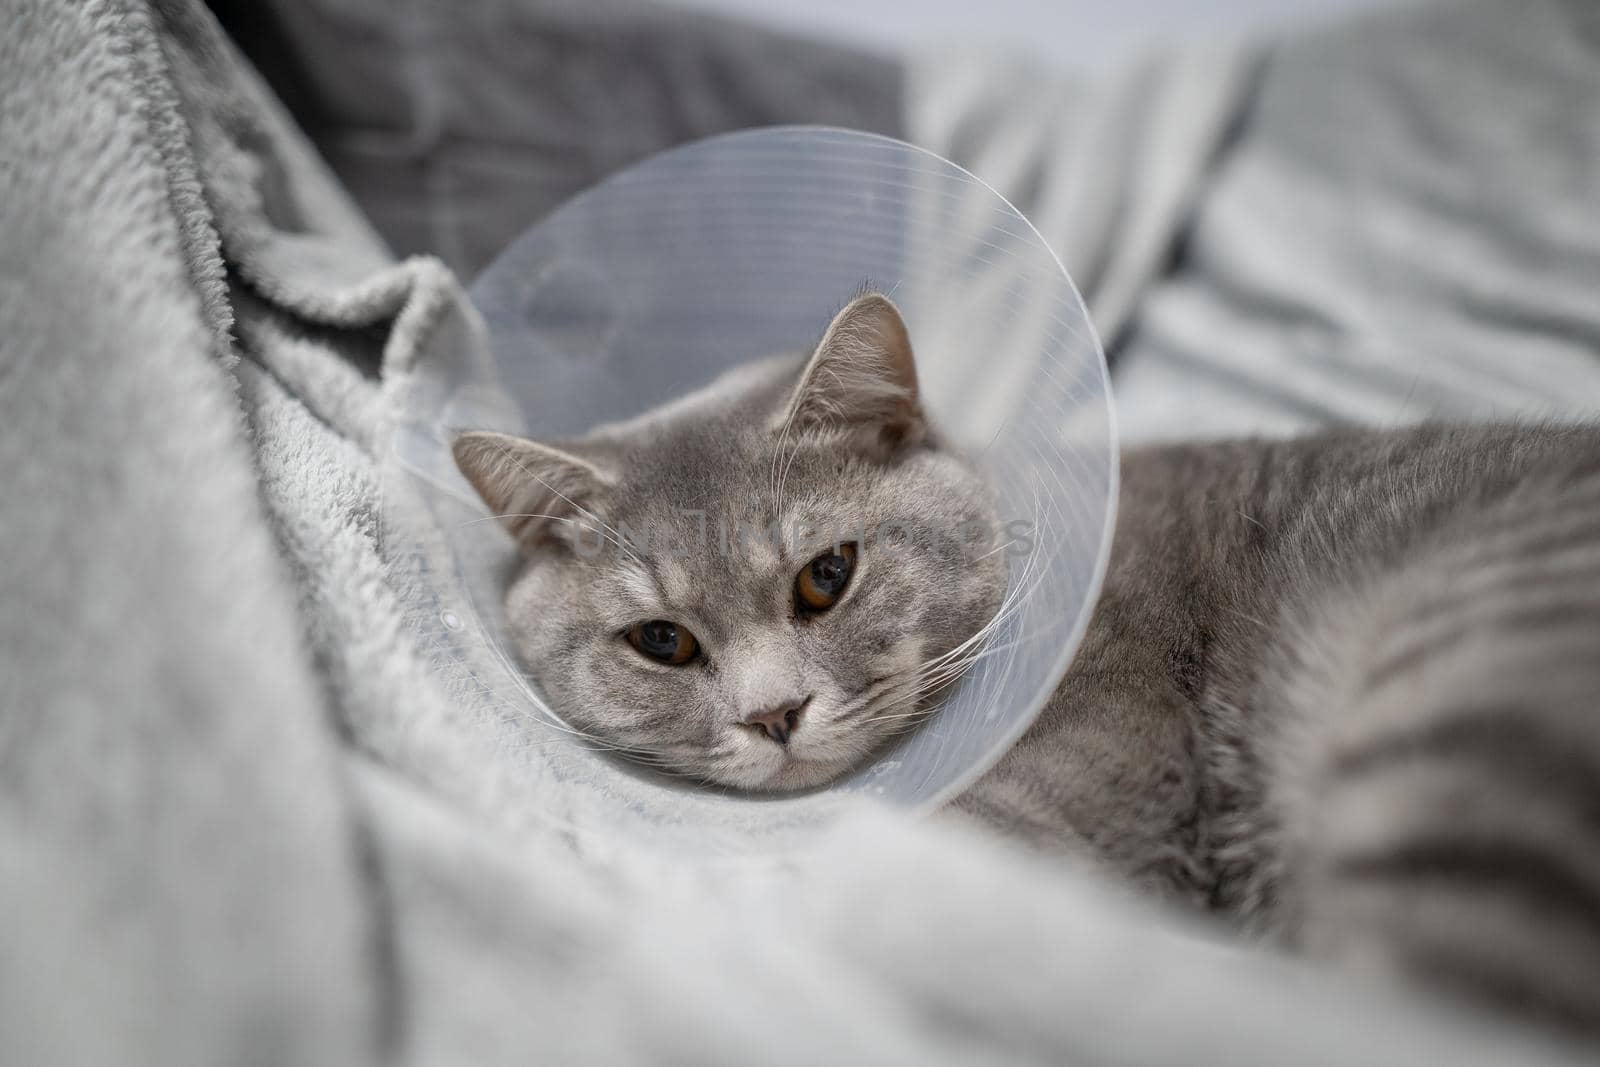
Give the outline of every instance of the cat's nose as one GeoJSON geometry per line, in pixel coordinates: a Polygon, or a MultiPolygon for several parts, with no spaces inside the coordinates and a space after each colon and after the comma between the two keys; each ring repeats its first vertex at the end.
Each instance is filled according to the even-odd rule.
{"type": "Polygon", "coordinates": [[[798,729],[805,707],[811,698],[807,697],[800,700],[794,700],[771,708],[746,715],[742,720],[743,725],[763,731],[767,737],[781,745],[787,745],[791,735],[798,729]]]}

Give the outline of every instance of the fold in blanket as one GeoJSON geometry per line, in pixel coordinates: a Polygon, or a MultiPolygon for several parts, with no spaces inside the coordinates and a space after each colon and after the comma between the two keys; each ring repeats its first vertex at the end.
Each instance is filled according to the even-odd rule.
{"type": "Polygon", "coordinates": [[[368,965],[372,936],[344,773],[291,580],[269,527],[231,373],[223,265],[161,37],[171,30],[143,7],[10,3],[0,55],[0,351],[0,460],[6,504],[0,514],[0,895],[7,918],[0,936],[0,1058],[9,1063],[360,1062],[371,1057],[376,996],[368,965]]]}
{"type": "Polygon", "coordinates": [[[1592,296],[1600,268],[1600,123],[1600,7],[1586,0],[1472,1],[1405,6],[1278,44],[1247,65],[1232,47],[1203,48],[1094,87],[993,56],[930,57],[914,65],[907,100],[912,137],[999,183],[1063,253],[1111,347],[1121,429],[1127,441],[1263,432],[1284,433],[1348,421],[1392,423],[1434,418],[1534,417],[1593,418],[1600,393],[1600,306],[1592,296]]]}
{"type": "Polygon", "coordinates": [[[739,128],[790,123],[835,125],[894,135],[902,131],[899,66],[844,45],[801,39],[673,5],[616,0],[581,4],[530,3],[525,0],[475,0],[463,4],[306,3],[301,0],[212,0],[212,7],[282,97],[294,103],[305,130],[397,251],[434,253],[465,277],[471,277],[516,234],[563,201],[617,169],[674,144],[739,128]]]}
{"type": "Polygon", "coordinates": [[[497,711],[467,676],[442,674],[405,619],[425,585],[378,536],[385,410],[415,365],[483,341],[452,273],[430,258],[395,262],[201,7],[181,0],[72,5],[12,0],[0,54],[0,530],[0,900],[0,1062],[278,1063],[781,1062],[1456,1063],[1539,1062],[1534,1045],[1407,1001],[1351,991],[1285,962],[1225,947],[1168,917],[1110,897],[1084,874],[1005,851],[951,826],[866,813],[802,855],[742,872],[625,849],[601,834],[571,835],[554,819],[562,787],[485,758],[472,725],[497,711]]]}

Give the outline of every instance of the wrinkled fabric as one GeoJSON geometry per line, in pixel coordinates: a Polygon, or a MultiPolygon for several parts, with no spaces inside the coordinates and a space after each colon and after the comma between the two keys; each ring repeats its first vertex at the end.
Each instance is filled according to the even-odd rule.
{"type": "Polygon", "coordinates": [[[928,57],[912,64],[907,103],[911,137],[988,177],[1038,225],[1077,278],[1110,350],[1124,441],[1301,431],[1337,423],[1402,423],[1434,418],[1594,418],[1600,410],[1600,213],[1600,8],[1586,0],[1472,1],[1404,7],[1252,51],[1218,45],[1150,59],[1137,74],[1089,87],[1057,72],[1018,69],[1008,56],[928,57]]]}
{"type": "Polygon", "coordinates": [[[608,0],[602,3],[496,0],[461,3],[305,3],[294,0],[212,0],[212,7],[299,118],[318,149],[398,253],[433,253],[469,281],[513,237],[557,205],[619,168],[676,144],[736,129],[790,123],[833,125],[895,135],[902,133],[900,66],[844,44],[813,41],[655,2],[608,0]]]}

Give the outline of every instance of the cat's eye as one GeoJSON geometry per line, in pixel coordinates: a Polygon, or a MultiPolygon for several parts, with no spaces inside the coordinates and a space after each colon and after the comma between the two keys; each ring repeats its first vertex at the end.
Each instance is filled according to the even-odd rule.
{"type": "Polygon", "coordinates": [[[852,574],[856,557],[856,546],[852,543],[839,544],[836,550],[817,556],[798,573],[795,583],[795,599],[797,608],[802,612],[813,613],[824,611],[832,607],[847,587],[852,574]]]}
{"type": "Polygon", "coordinates": [[[650,658],[669,665],[685,665],[697,655],[699,648],[696,637],[686,628],[666,620],[651,620],[631,627],[626,633],[626,638],[631,645],[642,654],[650,658]]]}

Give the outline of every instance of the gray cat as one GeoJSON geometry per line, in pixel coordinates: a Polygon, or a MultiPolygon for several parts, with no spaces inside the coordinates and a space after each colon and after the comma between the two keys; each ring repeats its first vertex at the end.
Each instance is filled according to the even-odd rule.
{"type": "MultiPolygon", "coordinates": [[[[1038,722],[1000,764],[955,803],[957,811],[1039,847],[1085,858],[1127,882],[1215,913],[1312,954],[1600,1035],[1600,437],[1595,428],[1436,426],[1396,431],[1344,431],[1292,441],[1207,444],[1131,452],[1124,457],[1118,531],[1102,596],[1077,658],[1038,722]]],[[[858,765],[937,706],[938,693],[974,661],[1005,588],[1005,565],[992,538],[972,535],[997,521],[984,481],[928,424],[918,404],[910,341],[893,304],[869,292],[840,312],[809,359],[760,362],[642,418],[554,446],[483,432],[456,440],[456,462],[523,547],[526,559],[506,598],[519,652],[565,718],[600,743],[699,778],[756,790],[819,785],[858,765]]]]}
{"type": "Polygon", "coordinates": [[[929,708],[929,697],[954,678],[1001,599],[1006,581],[1003,557],[966,550],[961,532],[986,527],[994,514],[986,484],[968,464],[940,443],[920,411],[910,344],[898,313],[884,297],[866,293],[837,316],[803,369],[796,359],[769,360],[735,371],[703,391],[626,423],[599,428],[580,441],[550,445],[489,433],[463,433],[453,445],[458,465],[522,545],[528,560],[509,590],[505,606],[519,652],[566,721],[607,746],[696,777],[747,789],[789,790],[822,784],[855,767],[929,708]]]}

